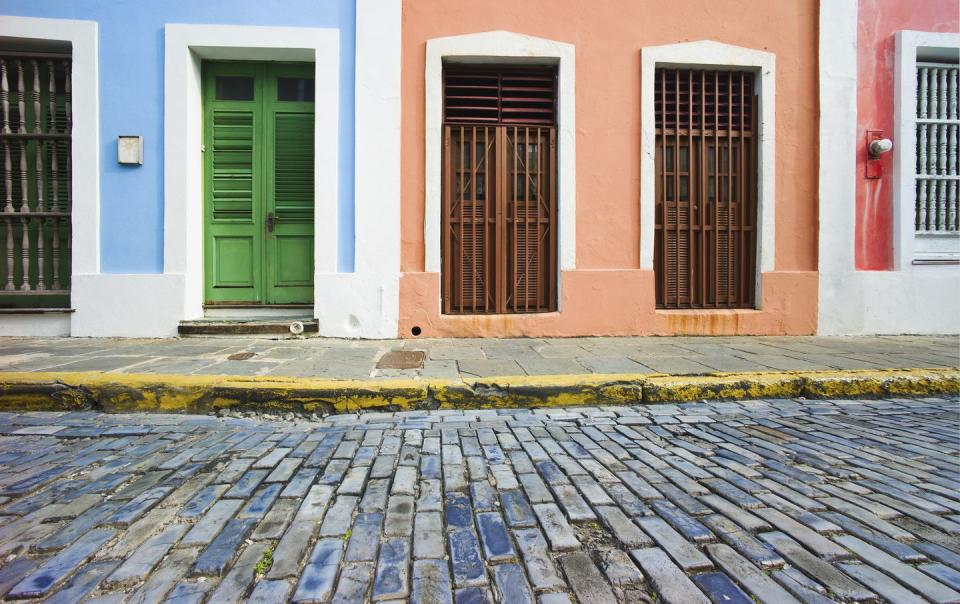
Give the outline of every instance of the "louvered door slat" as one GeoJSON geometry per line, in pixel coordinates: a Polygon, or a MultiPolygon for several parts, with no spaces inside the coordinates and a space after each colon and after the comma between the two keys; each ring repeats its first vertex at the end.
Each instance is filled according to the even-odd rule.
{"type": "Polygon", "coordinates": [[[314,210],[314,114],[278,113],[275,119],[275,136],[274,189],[276,213],[281,220],[312,221],[314,210]]]}
{"type": "Polygon", "coordinates": [[[212,155],[212,200],[214,220],[243,220],[248,221],[252,219],[254,175],[254,115],[252,111],[213,110],[212,115],[213,147],[209,150],[212,155]]]}

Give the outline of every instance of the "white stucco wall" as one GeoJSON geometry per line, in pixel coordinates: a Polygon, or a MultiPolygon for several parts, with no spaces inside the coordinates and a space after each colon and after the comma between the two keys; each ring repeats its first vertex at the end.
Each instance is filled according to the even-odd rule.
{"type": "Polygon", "coordinates": [[[338,337],[393,338],[397,336],[399,311],[400,239],[400,102],[401,0],[357,0],[355,108],[355,272],[343,273],[318,269],[315,275],[315,312],[321,335],[338,337]]]}

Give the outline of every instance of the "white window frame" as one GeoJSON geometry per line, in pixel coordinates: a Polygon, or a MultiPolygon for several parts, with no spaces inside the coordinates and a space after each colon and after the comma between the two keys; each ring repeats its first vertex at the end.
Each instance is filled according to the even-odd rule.
{"type": "Polygon", "coordinates": [[[923,59],[932,55],[952,52],[960,53],[960,34],[903,30],[895,33],[894,110],[894,145],[893,222],[894,270],[909,270],[916,267],[913,261],[922,259],[939,260],[960,258],[960,234],[949,234],[918,237],[915,230],[916,111],[917,80],[916,69],[919,54],[923,59]],[[936,241],[925,248],[920,242],[928,238],[936,241]]]}
{"type": "Polygon", "coordinates": [[[100,309],[97,292],[83,286],[83,277],[99,275],[100,269],[100,183],[98,25],[96,21],[5,16],[0,16],[0,37],[14,39],[68,42],[71,46],[72,77],[71,82],[72,121],[71,146],[72,211],[71,216],[71,305],[76,311],[72,317],[55,313],[35,316],[4,317],[5,325],[0,332],[9,335],[65,335],[75,328],[76,318],[98,313],[100,309]]]}
{"type": "Polygon", "coordinates": [[[424,222],[425,272],[439,273],[441,269],[442,202],[441,197],[442,122],[443,116],[442,71],[444,62],[503,63],[513,60],[558,66],[558,123],[557,127],[558,159],[557,179],[558,227],[558,298],[562,300],[562,272],[576,268],[576,150],[575,105],[575,45],[506,31],[485,32],[427,40],[425,72],[426,149],[425,158],[425,218],[424,222]]]}
{"type": "Polygon", "coordinates": [[[641,217],[640,242],[640,269],[654,271],[655,209],[655,152],[656,148],[654,90],[655,69],[659,67],[694,68],[730,68],[756,71],[760,106],[758,118],[759,136],[758,161],[758,227],[760,232],[757,238],[756,308],[760,309],[762,298],[762,273],[775,271],[775,177],[775,104],[776,58],[774,53],[726,44],[710,40],[699,41],[641,48],[641,183],[640,187],[641,217]]]}

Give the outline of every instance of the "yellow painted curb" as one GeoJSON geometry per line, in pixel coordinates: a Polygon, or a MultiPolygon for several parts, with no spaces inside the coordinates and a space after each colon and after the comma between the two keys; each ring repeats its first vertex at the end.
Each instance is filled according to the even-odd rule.
{"type": "Polygon", "coordinates": [[[877,370],[818,372],[805,378],[803,395],[809,398],[873,398],[878,397],[956,394],[960,393],[960,369],[909,369],[907,370],[877,370]]]}
{"type": "Polygon", "coordinates": [[[133,374],[94,372],[56,373],[0,373],[0,411],[96,409],[111,412],[163,412],[204,413],[224,408],[249,410],[336,413],[370,410],[393,411],[423,409],[547,407],[600,404],[604,405],[765,398],[873,398],[887,396],[918,396],[960,393],[960,369],[925,369],[720,373],[692,376],[653,374],[601,374],[538,376],[507,376],[459,380],[429,379],[346,380],[264,376],[220,376],[133,374]]]}
{"type": "Polygon", "coordinates": [[[393,410],[422,408],[427,398],[427,384],[411,380],[344,380],[250,376],[202,376],[89,372],[69,373],[0,373],[0,409],[73,409],[90,407],[111,412],[168,412],[203,413],[223,408],[243,408],[264,410],[329,413],[373,409],[393,410]]]}
{"type": "Polygon", "coordinates": [[[644,400],[649,403],[706,400],[726,400],[772,398],[791,398],[802,396],[803,380],[802,376],[786,372],[766,373],[717,374],[694,376],[688,375],[662,376],[649,378],[644,385],[644,400]]]}
{"type": "Polygon", "coordinates": [[[466,379],[461,381],[450,381],[430,384],[431,399],[439,403],[439,408],[494,408],[527,407],[555,407],[597,404],[643,404],[643,387],[649,374],[577,374],[572,375],[524,376],[504,376],[466,379]]]}
{"type": "Polygon", "coordinates": [[[887,396],[922,396],[960,393],[960,369],[927,368],[919,369],[846,370],[724,373],[697,376],[657,376],[648,378],[644,386],[644,403],[704,400],[729,400],[763,398],[785,398],[804,397],[813,399],[834,398],[877,398],[887,396]]]}

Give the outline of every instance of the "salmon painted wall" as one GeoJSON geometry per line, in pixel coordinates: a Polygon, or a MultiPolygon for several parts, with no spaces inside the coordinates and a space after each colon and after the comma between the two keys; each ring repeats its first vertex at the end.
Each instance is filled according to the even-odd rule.
{"type": "Polygon", "coordinates": [[[894,92],[895,32],[899,30],[914,30],[936,32],[957,32],[960,28],[960,14],[955,0],[859,0],[858,16],[858,127],[855,256],[857,270],[891,270],[893,266],[893,153],[888,153],[882,158],[883,178],[868,180],[864,178],[867,154],[865,140],[867,130],[884,130],[885,136],[894,139],[894,92]]]}
{"type": "Polygon", "coordinates": [[[813,333],[816,328],[817,282],[817,38],[818,3],[814,0],[771,2],[760,0],[677,0],[666,5],[658,0],[629,0],[592,3],[587,11],[580,0],[531,1],[499,0],[471,3],[448,0],[407,0],[403,1],[401,219],[402,230],[400,336],[409,336],[413,325],[421,327],[424,336],[565,335],[671,333],[813,333]],[[528,316],[461,317],[439,315],[439,275],[424,272],[425,45],[428,39],[501,29],[572,44],[576,47],[576,205],[576,270],[562,274],[561,312],[528,316]],[[640,51],[643,47],[708,39],[776,54],[776,270],[763,276],[762,309],[720,312],[656,311],[653,272],[640,269],[640,51]]]}

